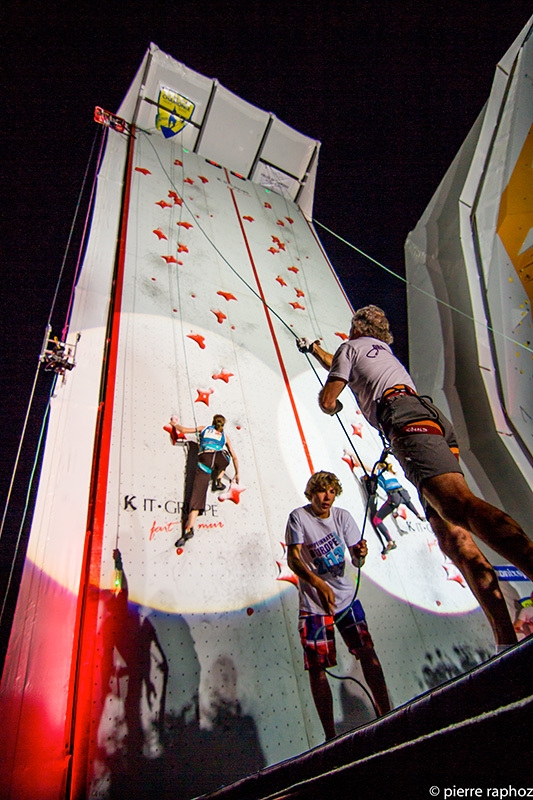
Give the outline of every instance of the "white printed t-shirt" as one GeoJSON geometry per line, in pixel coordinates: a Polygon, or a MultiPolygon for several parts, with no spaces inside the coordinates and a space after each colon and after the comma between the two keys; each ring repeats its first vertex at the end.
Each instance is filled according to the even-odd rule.
{"type": "Polygon", "coordinates": [[[369,423],[375,427],[379,427],[376,415],[376,404],[386,390],[396,385],[406,385],[417,391],[413,380],[387,344],[373,337],[361,337],[343,342],[335,352],[329,374],[329,378],[339,378],[347,382],[355,397],[362,413],[369,423]]]}
{"type": "MultiPolygon", "coordinates": [[[[316,574],[331,586],[336,597],[335,613],[339,613],[350,604],[354,596],[354,571],[350,560],[345,560],[345,547],[350,547],[358,543],[361,535],[358,526],[349,512],[341,508],[332,507],[327,518],[319,518],[312,512],[310,504],[292,511],[288,519],[285,536],[287,545],[301,544],[301,559],[309,571],[316,574]]],[[[326,615],[325,609],[320,602],[317,590],[304,580],[299,578],[298,584],[299,592],[300,612],[304,611],[326,615]]]]}

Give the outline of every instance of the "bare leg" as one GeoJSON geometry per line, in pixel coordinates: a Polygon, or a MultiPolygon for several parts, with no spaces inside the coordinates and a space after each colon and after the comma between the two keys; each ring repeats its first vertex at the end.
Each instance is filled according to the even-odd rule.
{"type": "Polygon", "coordinates": [[[451,524],[440,517],[433,508],[428,508],[428,519],[440,545],[442,552],[449,557],[461,572],[482,608],[492,628],[496,643],[502,645],[508,645],[516,642],[516,635],[501,591],[493,568],[474,542],[469,531],[460,526],[451,524]]]}
{"type": "Polygon", "coordinates": [[[190,511],[188,516],[185,530],[188,531],[192,529],[199,514],[199,510],[194,509],[190,511]]]}
{"type": "Polygon", "coordinates": [[[325,670],[319,667],[309,669],[309,677],[311,690],[315,704],[324,732],[326,740],[333,739],[336,735],[333,710],[333,700],[331,691],[325,670]]]}
{"type": "Polygon", "coordinates": [[[381,665],[377,655],[374,649],[367,650],[360,653],[360,661],[364,676],[373,696],[378,716],[381,716],[391,710],[385,679],[381,665]]]}
{"type": "Polygon", "coordinates": [[[436,477],[428,479],[423,483],[422,490],[425,497],[443,520],[472,532],[495,551],[521,570],[533,582],[533,543],[515,521],[502,511],[474,495],[470,490],[463,476],[459,473],[447,473],[436,477]]]}

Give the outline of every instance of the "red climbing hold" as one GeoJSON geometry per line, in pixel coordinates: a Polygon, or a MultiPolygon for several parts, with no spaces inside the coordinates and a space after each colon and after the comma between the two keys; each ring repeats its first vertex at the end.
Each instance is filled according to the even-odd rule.
{"type": "Polygon", "coordinates": [[[184,181],[186,183],[191,184],[189,185],[194,185],[194,181],[190,178],[185,178],[184,181]]]}
{"type": "Polygon", "coordinates": [[[237,300],[237,298],[232,294],[228,292],[218,291],[217,293],[218,295],[223,297],[228,301],[233,300],[237,300]]]}
{"type": "Polygon", "coordinates": [[[217,380],[222,380],[226,383],[229,383],[229,379],[235,375],[233,374],[224,370],[220,372],[220,373],[212,375],[212,379],[217,380]]]}
{"type": "Polygon", "coordinates": [[[140,167],[136,167],[135,170],[136,171],[142,173],[143,175],[147,175],[152,174],[148,169],[140,167]]]}
{"type": "Polygon", "coordinates": [[[175,159],[174,161],[174,165],[181,166],[182,168],[183,164],[182,161],[178,159],[175,159]]]}
{"type": "Polygon", "coordinates": [[[278,275],[275,280],[283,287],[283,286],[287,286],[287,284],[282,277],[278,275]]]}
{"type": "Polygon", "coordinates": [[[198,390],[197,391],[198,396],[194,402],[201,402],[209,406],[209,396],[214,392],[213,388],[206,391],[198,390]]]}
{"type": "Polygon", "coordinates": [[[172,255],[164,256],[164,255],[160,257],[165,260],[167,264],[173,263],[177,263],[177,259],[172,255]]]}
{"type": "Polygon", "coordinates": [[[341,332],[335,332],[335,335],[342,339],[344,341],[348,339],[349,338],[345,333],[341,332]]]}
{"type": "Polygon", "coordinates": [[[276,254],[280,252],[279,248],[271,247],[267,251],[273,254],[276,254]]]}
{"type": "Polygon", "coordinates": [[[200,175],[198,176],[202,183],[204,184],[210,181],[204,176],[200,175]]]}
{"type": "Polygon", "coordinates": [[[194,226],[190,223],[186,221],[180,221],[176,223],[179,226],[184,228],[188,230],[194,226]]]}
{"type": "Polygon", "coordinates": [[[294,220],[293,219],[289,217],[285,217],[285,218],[289,223],[290,224],[292,225],[294,222],[294,220]]]}
{"type": "Polygon", "coordinates": [[[285,223],[281,220],[277,220],[276,224],[279,226],[284,227],[285,227],[285,223]]]}
{"type": "Polygon", "coordinates": [[[266,202],[265,201],[264,206],[265,208],[272,209],[272,205],[270,203],[266,202]]]}
{"type": "Polygon", "coordinates": [[[162,239],[167,240],[167,236],[164,233],[159,227],[158,229],[154,229],[153,232],[159,239],[160,240],[162,239]]]}
{"type": "Polygon", "coordinates": [[[299,270],[298,268],[294,266],[290,266],[289,268],[288,266],[288,271],[290,271],[296,274],[300,271],[299,270]]]}
{"type": "Polygon", "coordinates": [[[171,208],[172,206],[172,204],[168,203],[164,200],[161,200],[155,203],[155,204],[160,206],[162,209],[167,208],[171,208]]]}
{"type": "Polygon", "coordinates": [[[168,196],[174,200],[174,204],[181,206],[183,201],[182,200],[175,191],[169,191],[168,196]]]}
{"type": "Polygon", "coordinates": [[[233,503],[238,504],[240,503],[240,497],[241,493],[245,491],[245,487],[240,486],[237,484],[232,482],[228,490],[225,492],[219,495],[218,500],[223,503],[226,500],[231,500],[233,503]]]}
{"type": "Polygon", "coordinates": [[[189,251],[186,245],[180,243],[177,251],[179,253],[184,252],[188,253],[189,251]]]}
{"type": "Polygon", "coordinates": [[[355,468],[360,466],[360,464],[355,458],[352,454],[345,450],[342,459],[350,468],[353,471],[355,468]]]}
{"type": "Polygon", "coordinates": [[[305,310],[305,307],[300,304],[297,302],[292,302],[288,304],[291,305],[295,310],[299,309],[300,310],[305,310]]]}
{"type": "Polygon", "coordinates": [[[167,425],[162,428],[169,433],[172,444],[174,445],[180,440],[186,440],[186,435],[182,433],[177,431],[172,425],[167,425]]]}
{"type": "Polygon", "coordinates": [[[244,219],[253,223],[254,219],[252,216],[248,215],[244,215],[243,218],[244,219]]]}
{"type": "Polygon", "coordinates": [[[186,337],[191,339],[197,343],[201,349],[205,349],[206,345],[205,344],[205,339],[206,338],[201,335],[197,334],[190,334],[186,337]]]}
{"type": "Polygon", "coordinates": [[[296,296],[299,297],[305,297],[305,295],[303,291],[295,287],[296,296]]]}
{"type": "Polygon", "coordinates": [[[217,317],[218,324],[222,324],[225,319],[227,319],[227,317],[222,311],[218,310],[211,309],[212,313],[217,317]]]}

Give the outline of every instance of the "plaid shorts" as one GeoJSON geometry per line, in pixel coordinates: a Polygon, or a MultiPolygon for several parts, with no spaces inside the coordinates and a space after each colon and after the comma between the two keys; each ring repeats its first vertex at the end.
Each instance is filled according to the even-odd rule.
{"type": "Polygon", "coordinates": [[[304,650],[304,669],[331,667],[337,664],[334,628],[336,626],[351,653],[359,660],[362,650],[375,648],[367,626],[363,608],[360,601],[355,599],[350,606],[334,616],[302,612],[299,618],[300,639],[304,650]]]}

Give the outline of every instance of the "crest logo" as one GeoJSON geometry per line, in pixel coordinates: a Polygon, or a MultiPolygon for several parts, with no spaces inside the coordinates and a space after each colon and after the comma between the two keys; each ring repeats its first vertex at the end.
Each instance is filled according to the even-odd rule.
{"type": "Polygon", "coordinates": [[[191,118],[195,108],[195,104],[183,96],[163,86],[160,90],[158,98],[158,108],[155,121],[157,129],[161,131],[164,137],[168,139],[174,136],[182,130],[191,118]]]}

